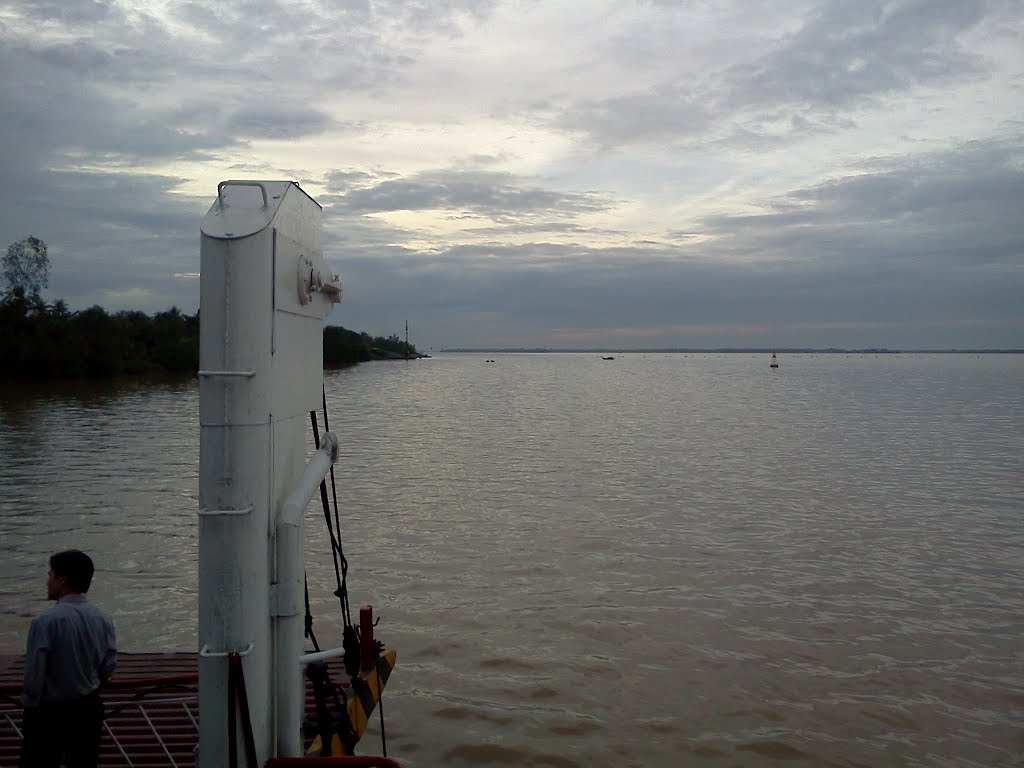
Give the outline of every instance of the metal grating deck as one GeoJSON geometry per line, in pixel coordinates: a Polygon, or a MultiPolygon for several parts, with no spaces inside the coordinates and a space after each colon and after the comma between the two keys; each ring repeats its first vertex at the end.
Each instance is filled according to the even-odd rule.
{"type": "MultiPolygon", "coordinates": [[[[172,653],[119,653],[117,670],[110,689],[102,692],[107,716],[101,744],[100,767],[105,768],[132,766],[138,768],[195,767],[194,751],[198,738],[197,658],[195,653],[176,652],[172,653]]],[[[17,767],[20,752],[22,711],[17,695],[23,676],[23,656],[0,656],[0,768],[17,767]]],[[[346,679],[342,663],[339,659],[328,664],[334,680],[346,679]]],[[[312,688],[306,681],[306,711],[314,711],[312,688]]]]}

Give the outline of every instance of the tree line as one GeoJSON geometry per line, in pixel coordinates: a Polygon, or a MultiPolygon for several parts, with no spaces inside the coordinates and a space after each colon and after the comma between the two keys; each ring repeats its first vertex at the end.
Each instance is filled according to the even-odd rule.
{"type": "MultiPolygon", "coordinates": [[[[10,245],[3,260],[3,274],[7,288],[0,295],[0,378],[72,378],[162,374],[194,374],[199,368],[199,314],[189,315],[174,307],[151,316],[139,311],[108,312],[98,305],[72,313],[62,299],[48,304],[39,293],[48,283],[49,261],[45,243],[33,237],[10,245]]],[[[330,325],[324,332],[324,366],[333,367],[352,365],[381,356],[416,356],[415,346],[407,345],[394,334],[384,339],[330,325]]]]}

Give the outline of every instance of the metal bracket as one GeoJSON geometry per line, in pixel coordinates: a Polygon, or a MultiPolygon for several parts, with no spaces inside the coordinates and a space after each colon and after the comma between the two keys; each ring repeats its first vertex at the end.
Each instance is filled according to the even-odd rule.
{"type": "Polygon", "coordinates": [[[312,298],[312,294],[319,290],[323,285],[323,279],[319,271],[315,267],[311,259],[306,255],[302,255],[299,259],[297,268],[298,288],[298,296],[300,304],[304,305],[309,303],[312,298]]]}
{"type": "Polygon", "coordinates": [[[340,276],[331,272],[324,273],[309,255],[304,254],[299,257],[297,269],[298,291],[298,297],[301,305],[306,305],[311,301],[314,293],[322,292],[331,303],[340,303],[342,288],[340,282],[340,276]]]}
{"type": "Polygon", "coordinates": [[[270,586],[270,608],[272,616],[279,617],[295,616],[300,614],[300,607],[297,595],[292,591],[281,588],[281,583],[272,583],[270,586]]]}

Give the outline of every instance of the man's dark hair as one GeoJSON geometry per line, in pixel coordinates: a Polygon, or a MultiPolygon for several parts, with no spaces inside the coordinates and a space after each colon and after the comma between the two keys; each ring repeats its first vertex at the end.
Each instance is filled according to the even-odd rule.
{"type": "Polygon", "coordinates": [[[86,593],[90,587],[94,571],[93,562],[89,556],[78,550],[67,550],[54,554],[50,559],[49,564],[55,575],[65,578],[69,587],[73,590],[82,593],[86,593]]]}

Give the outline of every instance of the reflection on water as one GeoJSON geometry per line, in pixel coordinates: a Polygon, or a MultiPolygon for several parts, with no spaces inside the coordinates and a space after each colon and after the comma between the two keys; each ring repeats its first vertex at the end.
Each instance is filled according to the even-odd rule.
{"type": "MultiPolygon", "coordinates": [[[[591,355],[501,355],[485,366],[484,356],[455,355],[407,363],[374,363],[327,375],[331,426],[343,440],[338,479],[353,604],[373,602],[382,619],[379,634],[400,653],[386,700],[389,751],[408,764],[603,766],[642,765],[1017,765],[1024,749],[1020,713],[1024,708],[1024,598],[1019,575],[1024,569],[1024,359],[1018,356],[789,356],[775,372],[757,355],[624,355],[611,364],[591,355]]],[[[0,650],[18,650],[30,616],[42,608],[47,554],[77,545],[98,555],[93,599],[114,611],[125,649],[195,648],[197,389],[189,382],[111,388],[0,393],[0,538],[0,650]]],[[[309,574],[321,643],[338,640],[331,562],[318,509],[308,513],[309,574]]]]}
{"type": "Polygon", "coordinates": [[[0,390],[0,489],[0,529],[5,555],[0,571],[0,648],[20,648],[29,619],[45,605],[45,581],[49,553],[76,546],[94,554],[98,570],[91,597],[126,618],[118,626],[122,648],[191,647],[194,628],[197,545],[196,515],[197,501],[198,393],[194,379],[159,382],[103,383],[80,382],[40,383],[0,390]]]}

